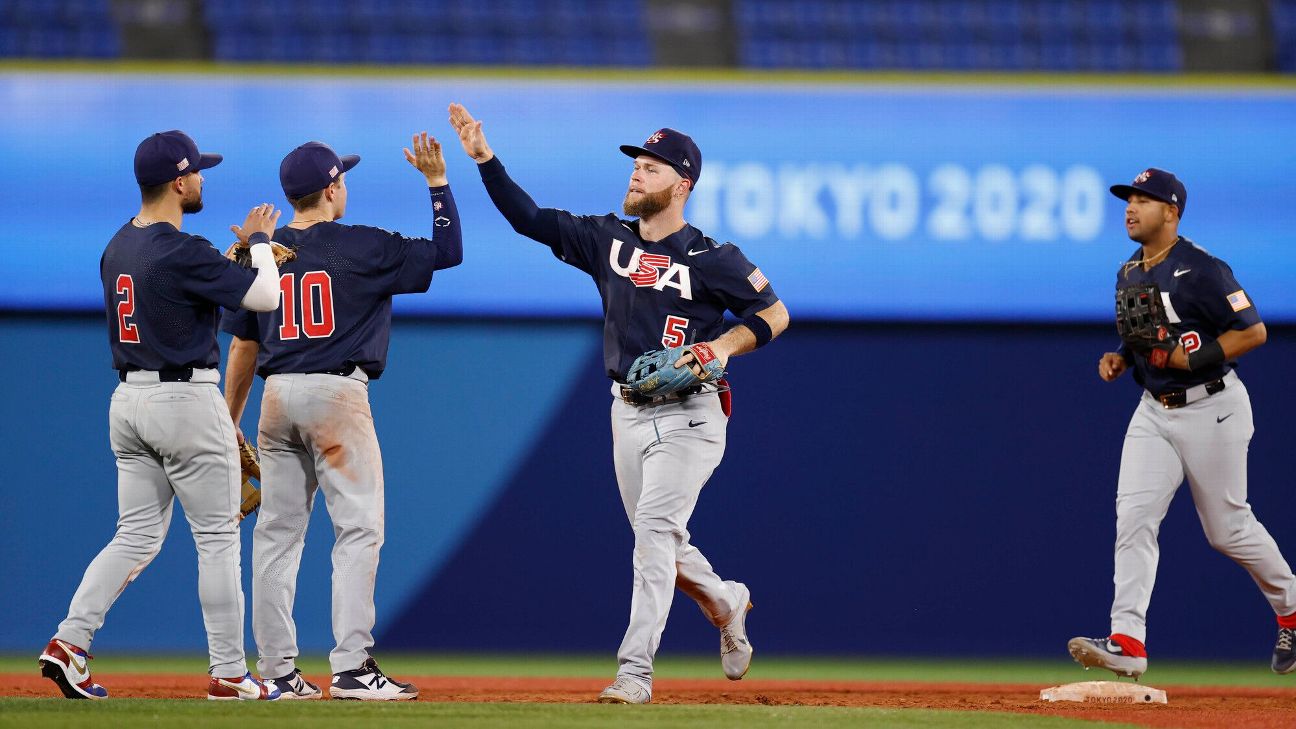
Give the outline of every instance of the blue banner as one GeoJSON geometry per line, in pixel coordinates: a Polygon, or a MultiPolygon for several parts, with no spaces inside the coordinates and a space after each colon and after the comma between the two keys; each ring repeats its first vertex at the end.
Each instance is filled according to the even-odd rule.
{"type": "Polygon", "coordinates": [[[0,206],[8,231],[0,309],[91,309],[103,306],[96,264],[107,238],[138,209],[131,159],[137,142],[154,131],[180,127],[226,160],[205,174],[205,210],[184,224],[223,248],[250,205],[283,201],[276,172],[285,152],[316,138],[364,160],[348,177],[350,200],[345,221],[430,236],[432,216],[420,176],[401,156],[412,132],[427,130],[444,142],[465,231],[465,264],[438,276],[429,294],[398,298],[397,311],[408,313],[550,316],[598,315],[598,300],[587,277],[555,261],[545,248],[517,236],[496,212],[446,121],[446,104],[460,100],[484,123],[488,138],[515,178],[540,204],[595,215],[619,209],[631,168],[616,146],[641,142],[660,126],[691,133],[703,152],[703,173],[685,216],[716,239],[735,241],[762,269],[796,316],[841,319],[1048,321],[1110,319],[1114,270],[1135,248],[1122,231],[1123,204],[1106,191],[1153,165],[1176,172],[1190,191],[1181,232],[1229,263],[1267,320],[1296,321],[1296,299],[1286,292],[1296,274],[1292,230],[1296,229],[1296,90],[1167,87],[822,85],[480,79],[463,77],[370,77],[83,74],[14,72],[0,73],[0,206]]]}

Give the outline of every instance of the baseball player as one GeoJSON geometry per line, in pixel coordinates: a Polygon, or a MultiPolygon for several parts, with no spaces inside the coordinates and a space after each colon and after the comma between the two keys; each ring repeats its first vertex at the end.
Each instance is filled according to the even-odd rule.
{"type": "Polygon", "coordinates": [[[1125,223],[1128,236],[1141,245],[1117,273],[1118,326],[1126,343],[1119,352],[1106,352],[1098,362],[1099,377],[1113,382],[1132,366],[1135,380],[1145,390],[1128,426],[1122,454],[1116,498],[1117,526],[1111,632],[1108,638],[1073,638],[1067,648],[1081,665],[1106,668],[1118,674],[1137,678],[1147,670],[1146,618],[1159,558],[1157,532],[1175,493],[1186,477],[1209,544],[1248,570],[1277,615],[1279,631],[1270,666],[1280,674],[1296,670],[1292,631],[1296,628],[1296,578],[1271,536],[1255,517],[1247,500],[1247,450],[1254,430],[1248,391],[1236,373],[1237,359],[1266,342],[1266,329],[1253,303],[1226,263],[1177,233],[1188,198],[1183,184],[1171,173],[1153,168],[1139,174],[1130,185],[1114,185],[1110,192],[1126,201],[1125,223]],[[1129,332],[1149,318],[1160,319],[1149,323],[1156,332],[1150,344],[1135,342],[1129,332]]]}
{"type": "Polygon", "coordinates": [[[300,676],[295,625],[292,616],[298,567],[317,488],[322,489],[334,527],[332,621],[336,646],[329,657],[333,674],[330,695],[333,699],[400,700],[417,698],[417,687],[385,676],[369,653],[375,621],[374,586],[384,531],[384,484],[381,457],[368,398],[368,381],[380,378],[386,366],[393,295],[427,292],[434,272],[459,265],[462,260],[461,230],[439,143],[425,133],[416,136],[404,157],[425,176],[431,198],[433,239],[410,238],[378,228],[340,224],[348,200],[347,173],[361,160],[357,155],[340,156],[320,141],[303,144],[286,155],[279,170],[282,189],[294,208],[293,220],[275,233],[276,241],[296,249],[297,258],[280,269],[281,308],[255,317],[242,312],[227,312],[221,327],[232,334],[226,397],[232,421],[240,422],[254,371],[265,379],[259,430],[263,498],[253,540],[253,629],[259,651],[258,672],[268,685],[276,686],[286,699],[320,698],[321,690],[300,676]]]}
{"type": "MultiPolygon", "coordinates": [[[[628,368],[641,353],[666,347],[707,344],[721,363],[768,343],[786,328],[789,315],[763,274],[732,244],[718,244],[684,221],[683,210],[701,172],[701,154],[689,136],[668,128],[652,134],[643,146],[621,146],[620,150],[635,160],[623,206],[626,215],[638,220],[623,220],[614,215],[582,216],[538,206],[510,177],[487,143],[481,126],[462,105],[450,105],[450,119],[467,154],[476,161],[490,198],[517,232],[551,247],[556,257],[590,275],[600,293],[604,312],[604,364],[613,384],[611,413],[615,470],[625,511],[634,530],[633,583],[630,622],[620,648],[618,678],[598,696],[600,702],[642,704],[651,701],[652,665],[676,587],[695,600],[720,632],[723,670],[731,680],[743,678],[753,653],[744,627],[751,596],[745,584],[721,580],[701,552],[691,544],[687,524],[703,486],[720,461],[725,447],[729,391],[710,382],[662,397],[644,397],[625,385],[628,368]],[[724,310],[733,311],[743,322],[725,331],[724,310]]],[[[687,353],[674,366],[690,364],[687,353]]]]}
{"type": "Polygon", "coordinates": [[[216,307],[270,311],[278,305],[277,272],[268,241],[280,214],[267,204],[254,207],[238,232],[250,241],[254,271],[230,262],[203,237],[181,232],[182,215],[202,210],[202,171],[221,163],[221,155],[200,153],[193,139],[177,129],[149,136],[137,148],[133,166],[142,197],[140,212],[117,231],[101,257],[101,270],[112,362],[121,379],[109,404],[110,440],[118,468],[119,521],[112,540],[89,565],[70,605],[68,614],[38,660],[43,675],[53,680],[67,698],[105,699],[108,691],[94,682],[87,664],[91,642],[117,597],[157,555],[166,535],[175,498],[180,499],[198,551],[199,593],[210,653],[209,699],[275,700],[279,693],[252,678],[245,663],[238,517],[241,481],[234,429],[220,407],[216,307]]]}

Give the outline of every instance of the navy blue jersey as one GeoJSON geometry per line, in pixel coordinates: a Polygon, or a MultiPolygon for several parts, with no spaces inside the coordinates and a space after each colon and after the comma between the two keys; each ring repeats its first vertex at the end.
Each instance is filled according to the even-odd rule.
{"type": "MultiPolygon", "coordinates": [[[[1145,272],[1141,265],[1125,265],[1117,275],[1116,288],[1152,283],[1158,284],[1169,320],[1180,334],[1186,351],[1191,353],[1230,330],[1242,330],[1262,322],[1255,306],[1234,276],[1229,265],[1181,236],[1162,262],[1145,272]]],[[[1132,353],[1126,348],[1121,351],[1133,361],[1135,380],[1155,396],[1219,379],[1237,366],[1235,360],[1197,371],[1150,367],[1145,356],[1132,353]]],[[[1142,260],[1141,248],[1129,258],[1130,263],[1142,260]]]]}
{"type": "Polygon", "coordinates": [[[662,348],[713,340],[725,333],[724,314],[728,309],[741,319],[772,306],[779,300],[765,277],[733,243],[717,244],[690,225],[659,241],[649,242],[639,237],[637,221],[625,221],[612,214],[599,217],[574,215],[557,210],[560,236],[550,245],[556,257],[590,275],[601,295],[604,315],[604,361],[609,376],[621,381],[639,354],[662,348]]]}
{"type": "Polygon", "coordinates": [[[112,238],[102,255],[100,264],[113,368],[120,370],[153,370],[218,367],[219,355],[217,340],[218,306],[236,310],[255,279],[255,271],[244,268],[227,259],[203,237],[180,232],[171,223],[161,222],[141,228],[128,221],[112,238]]]}
{"type": "Polygon", "coordinates": [[[345,225],[334,222],[318,223],[303,230],[282,226],[272,240],[295,250],[298,258],[280,267],[281,305],[276,311],[258,314],[244,311],[226,311],[220,328],[242,339],[258,341],[257,373],[263,377],[278,374],[336,371],[355,364],[375,380],[385,369],[390,336],[392,295],[427,292],[435,270],[457,266],[463,258],[458,215],[448,187],[431,189],[435,218],[433,239],[410,238],[375,227],[345,225]]]}
{"type": "Polygon", "coordinates": [[[723,314],[727,309],[742,319],[779,302],[766,277],[732,243],[717,244],[690,225],[657,242],[644,241],[639,235],[637,221],[624,221],[612,214],[601,216],[578,216],[553,208],[540,208],[509,176],[497,156],[478,166],[490,198],[516,231],[549,246],[558,258],[592,276],[602,299],[604,318],[604,361],[608,377],[622,382],[633,361],[643,352],[716,339],[725,332],[723,314]]]}

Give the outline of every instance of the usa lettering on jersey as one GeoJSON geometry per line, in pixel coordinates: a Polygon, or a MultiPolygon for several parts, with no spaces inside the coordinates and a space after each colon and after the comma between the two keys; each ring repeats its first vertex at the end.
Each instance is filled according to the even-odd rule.
{"type": "Polygon", "coordinates": [[[622,277],[628,279],[637,287],[649,287],[662,292],[666,287],[675,288],[683,299],[693,300],[689,266],[674,262],[669,255],[649,254],[639,247],[634,247],[627,264],[623,266],[620,263],[622,241],[613,237],[609,255],[609,263],[613,272],[622,277]]]}

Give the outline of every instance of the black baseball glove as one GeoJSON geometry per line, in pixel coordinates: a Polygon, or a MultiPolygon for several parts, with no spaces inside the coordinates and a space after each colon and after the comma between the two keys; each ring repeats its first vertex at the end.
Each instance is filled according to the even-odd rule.
{"type": "Polygon", "coordinates": [[[1116,293],[1116,326],[1122,341],[1136,353],[1144,356],[1152,367],[1163,368],[1167,365],[1170,355],[1179,346],[1179,334],[1169,321],[1159,288],[1155,283],[1119,288],[1116,293]]]}

